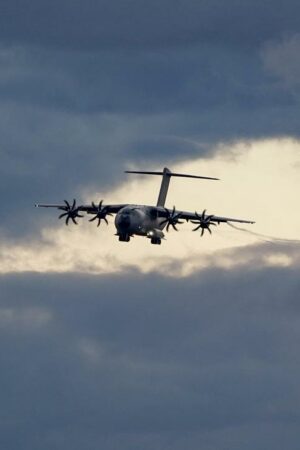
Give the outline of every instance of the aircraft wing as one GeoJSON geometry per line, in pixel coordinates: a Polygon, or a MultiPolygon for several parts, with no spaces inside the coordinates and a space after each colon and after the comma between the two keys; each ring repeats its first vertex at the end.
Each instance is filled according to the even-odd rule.
{"type": "Polygon", "coordinates": [[[108,225],[107,217],[117,213],[118,211],[126,205],[122,204],[112,205],[103,205],[102,199],[97,205],[93,202],[88,205],[77,205],[75,198],[71,204],[66,200],[64,200],[64,204],[36,204],[35,207],[53,208],[58,209],[61,213],[58,218],[60,219],[64,218],[66,226],[68,225],[70,220],[76,225],[79,223],[75,220],[78,218],[82,218],[84,216],[80,213],[84,212],[95,216],[89,221],[92,221],[98,220],[98,227],[103,219],[108,225]]]}
{"type": "MultiPolygon", "coordinates": [[[[119,204],[105,205],[106,204],[102,205],[102,209],[105,209],[107,212],[108,213],[116,214],[121,209],[126,206],[128,205],[126,204],[119,204]]],[[[98,209],[98,205],[97,204],[91,205],[93,204],[89,205],[83,205],[79,207],[80,211],[86,212],[88,214],[96,214],[98,209]]]]}
{"type": "Polygon", "coordinates": [[[200,217],[202,221],[207,221],[217,223],[217,224],[230,222],[254,224],[256,222],[249,220],[234,218],[219,216],[212,214],[206,214],[206,210],[198,214],[196,211],[195,213],[182,211],[178,210],[164,208],[160,210],[160,216],[163,217],[171,216],[175,214],[179,214],[178,219],[184,219],[188,221],[197,221],[200,217]],[[168,215],[167,210],[169,213],[168,215]]]}
{"type": "MultiPolygon", "coordinates": [[[[76,209],[79,212],[85,212],[88,214],[96,214],[98,210],[98,205],[93,204],[87,205],[77,205],[73,201],[72,209],[76,209]]],[[[115,204],[111,205],[101,205],[101,208],[105,208],[106,212],[109,213],[115,214],[121,209],[127,205],[128,204],[115,204]]],[[[65,203],[63,204],[35,204],[35,207],[51,208],[55,208],[61,210],[65,210],[66,206],[68,206],[65,201],[65,203]]]]}
{"type": "MultiPolygon", "coordinates": [[[[204,214],[204,219],[210,218],[208,219],[212,222],[221,223],[233,222],[242,223],[254,224],[255,222],[253,221],[241,219],[225,217],[215,215],[211,214],[204,214]]],[[[188,220],[186,221],[192,220],[196,220],[199,218],[199,213],[197,218],[196,213],[186,212],[182,212],[181,218],[188,220]]]]}

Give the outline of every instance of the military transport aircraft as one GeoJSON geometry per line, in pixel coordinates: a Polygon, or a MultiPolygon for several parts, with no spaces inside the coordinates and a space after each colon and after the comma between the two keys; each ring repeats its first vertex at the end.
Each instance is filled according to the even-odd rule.
{"type": "Polygon", "coordinates": [[[131,237],[136,235],[144,236],[150,239],[152,244],[160,244],[164,236],[163,230],[169,231],[171,226],[174,230],[178,231],[177,225],[184,223],[182,220],[190,221],[197,226],[192,231],[201,230],[202,237],[206,229],[211,234],[210,227],[220,223],[233,222],[246,223],[253,224],[253,221],[244,220],[217,216],[213,214],[207,214],[205,209],[201,214],[176,210],[174,205],[173,210],[165,207],[166,198],[171,177],[179,177],[196,178],[210,180],[218,180],[218,178],[190,175],[178,173],[174,173],[165,167],[162,172],[136,171],[126,171],[126,173],[134,174],[161,175],[162,179],[158,200],[156,206],[137,205],[129,204],[104,204],[102,199],[97,205],[93,202],[89,205],[77,205],[75,198],[71,204],[66,199],[62,205],[54,204],[35,204],[36,207],[56,208],[63,213],[59,215],[59,219],[65,218],[65,224],[68,225],[70,220],[77,226],[76,219],[84,216],[79,213],[84,212],[94,216],[88,221],[92,222],[97,220],[97,226],[100,226],[102,220],[108,225],[107,217],[116,214],[115,219],[116,234],[120,241],[129,242],[131,237]]]}

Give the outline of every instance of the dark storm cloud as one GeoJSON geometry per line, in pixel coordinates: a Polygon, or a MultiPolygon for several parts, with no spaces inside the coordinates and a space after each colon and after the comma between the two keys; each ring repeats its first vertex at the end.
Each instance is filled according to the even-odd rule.
{"type": "MultiPolygon", "coordinates": [[[[250,113],[261,111],[265,112],[276,105],[281,108],[293,106],[293,95],[283,86],[279,86],[262,65],[260,52],[228,47],[221,41],[213,45],[205,43],[198,46],[154,51],[119,51],[79,52],[51,51],[34,48],[3,47],[0,53],[1,68],[0,73],[0,96],[4,105],[11,102],[20,105],[28,105],[38,108],[45,108],[51,111],[62,111],[71,115],[85,114],[92,115],[99,113],[114,114],[128,114],[150,118],[154,115],[173,114],[175,122],[177,115],[184,114],[195,115],[195,119],[199,124],[199,133],[205,138],[215,139],[223,133],[233,135],[233,129],[227,131],[224,125],[216,119],[219,131],[208,127],[206,116],[227,112],[234,117],[242,113],[249,115],[249,131],[259,133],[259,127],[251,119],[250,113]]],[[[271,128],[271,122],[266,122],[265,126],[271,128]]],[[[240,131],[236,130],[236,135],[240,136],[240,131]]]]}
{"type": "Polygon", "coordinates": [[[298,400],[299,356],[296,343],[299,339],[298,275],[291,270],[268,269],[257,272],[248,268],[235,272],[207,271],[184,280],[169,280],[153,275],[136,277],[129,273],[122,277],[37,276],[30,275],[2,277],[0,309],[2,412],[0,440],[4,449],[16,450],[21,442],[24,450],[72,447],[76,450],[81,448],[94,449],[100,445],[112,450],[122,440],[122,449],[138,448],[179,449],[186,445],[191,449],[199,449],[199,441],[205,448],[224,449],[238,441],[240,450],[251,448],[280,450],[284,442],[292,450],[297,449],[296,430],[299,426],[298,400]]]}
{"type": "MultiPolygon", "coordinates": [[[[285,269],[265,269],[261,263],[266,253],[261,247],[248,255],[248,262],[237,272],[207,270],[185,280],[169,280],[154,275],[138,276],[128,272],[122,277],[106,277],[14,275],[0,278],[0,378],[1,394],[0,447],[6,450],[75,449],[174,450],[188,449],[297,450],[299,446],[299,335],[299,272],[285,269]]],[[[215,143],[239,139],[287,135],[299,136],[299,96],[295,94],[295,67],[291,78],[287,62],[283,71],[280,58],[288,52],[280,43],[299,30],[300,7],[297,1],[147,1],[5,1],[1,3],[0,26],[0,149],[1,231],[17,236],[40,229],[40,212],[32,209],[36,201],[54,202],[79,195],[82,189],[95,186],[99,190],[114,186],[128,162],[143,165],[172,165],[173,161],[186,157],[210,156],[215,143]]],[[[45,213],[43,221],[55,215],[45,213]]]]}
{"type": "Polygon", "coordinates": [[[223,41],[235,45],[241,43],[251,46],[284,33],[299,30],[299,3],[293,0],[284,2],[265,0],[258,1],[248,0],[244,1],[234,0],[223,2],[219,0],[202,1],[164,0],[133,0],[75,1],[65,0],[61,2],[57,0],[28,1],[4,0],[1,7],[0,38],[7,43],[24,43],[81,49],[95,49],[111,47],[144,47],[182,45],[206,41],[223,41]]]}
{"type": "Polygon", "coordinates": [[[299,29],[299,3],[289,1],[284,4],[269,1],[187,2],[165,0],[160,2],[127,1],[111,2],[34,2],[6,1],[2,3],[0,18],[0,127],[1,143],[0,188],[2,193],[1,229],[4,234],[21,235],[41,227],[30,207],[37,202],[57,202],[64,198],[78,197],[83,188],[97,187],[98,191],[113,185],[123,176],[122,171],[129,162],[143,166],[168,165],[183,159],[211,155],[216,143],[240,139],[288,135],[299,137],[298,117],[299,99],[292,89],[278,81],[278,71],[270,70],[279,64],[271,51],[267,57],[261,50],[267,40],[270,46],[299,29]]]}

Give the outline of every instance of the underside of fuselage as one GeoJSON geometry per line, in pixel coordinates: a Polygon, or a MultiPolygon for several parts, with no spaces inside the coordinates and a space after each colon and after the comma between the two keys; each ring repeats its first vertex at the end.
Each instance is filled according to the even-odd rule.
{"type": "Polygon", "coordinates": [[[164,236],[163,229],[165,227],[164,218],[160,214],[160,208],[151,206],[131,205],[127,205],[118,212],[115,217],[115,224],[119,240],[128,242],[132,236],[136,235],[148,237],[153,244],[160,244],[161,240],[164,236]]]}

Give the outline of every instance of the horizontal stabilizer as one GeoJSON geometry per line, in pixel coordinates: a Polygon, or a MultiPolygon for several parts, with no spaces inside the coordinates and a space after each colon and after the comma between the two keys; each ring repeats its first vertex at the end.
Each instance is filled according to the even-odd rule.
{"type": "Polygon", "coordinates": [[[159,195],[157,202],[157,206],[162,206],[162,208],[165,204],[166,199],[169,185],[171,177],[175,176],[176,177],[181,177],[192,178],[212,180],[218,180],[220,179],[216,178],[200,176],[186,174],[176,173],[171,172],[166,166],[162,171],[125,171],[125,173],[135,174],[158,175],[162,176],[162,180],[159,195]]]}
{"type": "Polygon", "coordinates": [[[195,178],[202,179],[215,180],[219,180],[219,178],[210,177],[200,176],[186,174],[174,173],[173,172],[169,175],[177,177],[195,178]]]}
{"type": "Polygon", "coordinates": [[[202,179],[215,180],[219,180],[219,178],[210,177],[200,176],[185,174],[169,172],[164,173],[166,172],[147,171],[125,171],[125,173],[139,174],[154,175],[158,175],[162,176],[165,174],[170,177],[173,176],[178,177],[195,178],[202,179]]]}

